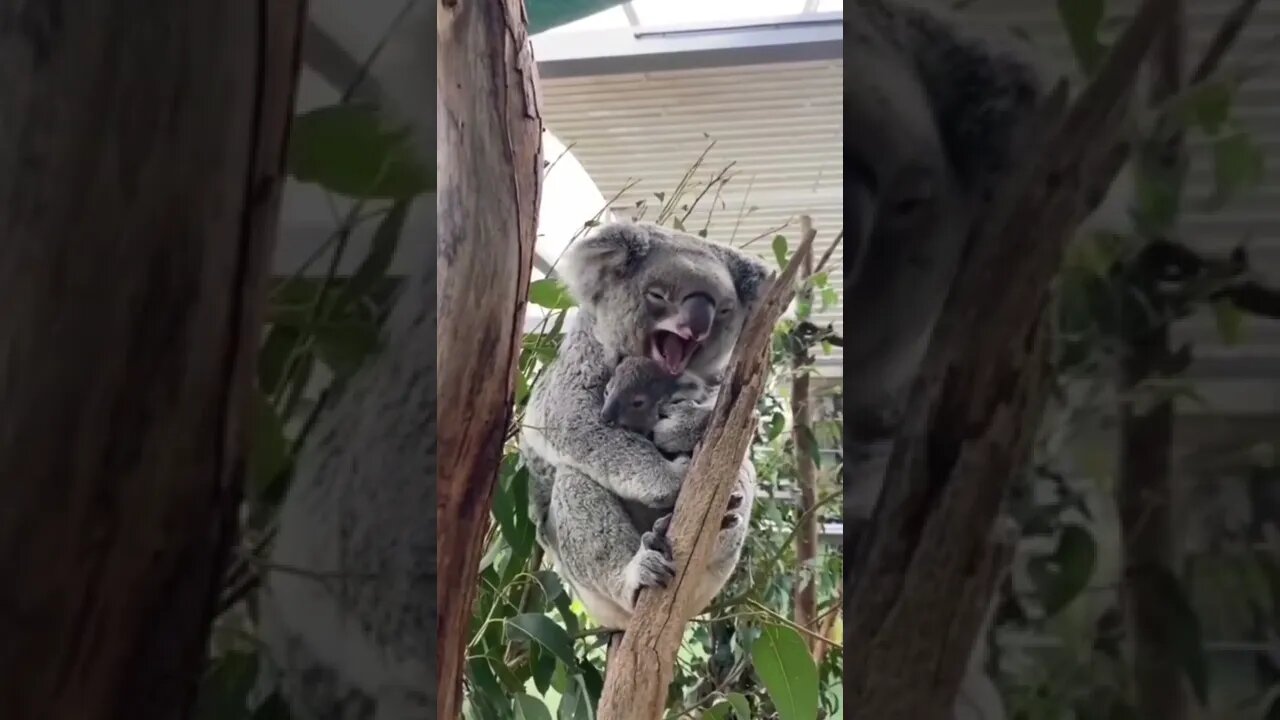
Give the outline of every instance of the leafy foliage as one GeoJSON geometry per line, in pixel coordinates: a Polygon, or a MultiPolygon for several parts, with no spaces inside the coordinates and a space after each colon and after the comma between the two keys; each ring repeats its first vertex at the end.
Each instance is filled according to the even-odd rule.
{"type": "MultiPolygon", "coordinates": [[[[1058,405],[1043,431],[1032,472],[1013,491],[1008,505],[1024,530],[1014,578],[1006,585],[992,636],[993,668],[1011,717],[1033,720],[1067,718],[1137,718],[1125,598],[1140,587],[1166,600],[1158,616],[1141,618],[1181,670],[1196,702],[1207,708],[1212,699],[1207,629],[1224,617],[1255,617],[1248,630],[1264,637],[1275,632],[1280,596],[1265,580],[1261,568],[1274,563],[1274,552],[1193,553],[1184,566],[1116,568],[1120,548],[1097,513],[1113,502],[1114,454],[1103,439],[1115,435],[1117,413],[1123,406],[1141,417],[1157,404],[1198,397],[1186,374],[1197,349],[1154,342],[1180,320],[1207,314],[1215,320],[1224,344],[1239,343],[1246,332],[1249,307],[1239,302],[1239,289],[1254,280],[1243,245],[1220,257],[1200,250],[1182,220],[1188,212],[1218,212],[1259,183],[1265,169],[1261,149],[1232,113],[1243,75],[1227,69],[1190,86],[1141,121],[1132,139],[1129,167],[1134,189],[1128,227],[1100,229],[1075,239],[1057,282],[1052,317],[1058,405]],[[1197,197],[1188,182],[1190,165],[1199,161],[1212,167],[1213,188],[1207,197],[1197,197]],[[1188,137],[1187,148],[1204,152],[1170,166],[1168,139],[1178,132],[1188,137]],[[1241,579],[1230,594],[1223,573],[1241,579]]],[[[1098,37],[1109,11],[1104,0],[1060,0],[1058,13],[1083,74],[1090,75],[1108,50],[1098,37]]],[[[1214,717],[1255,717],[1260,715],[1215,713],[1214,717]]]]}

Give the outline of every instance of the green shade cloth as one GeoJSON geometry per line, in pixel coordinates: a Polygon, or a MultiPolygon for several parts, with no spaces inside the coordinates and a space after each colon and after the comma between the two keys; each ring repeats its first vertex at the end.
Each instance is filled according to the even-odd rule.
{"type": "Polygon", "coordinates": [[[529,17],[529,34],[536,34],[577,20],[621,4],[621,0],[526,0],[526,7],[529,17]]]}

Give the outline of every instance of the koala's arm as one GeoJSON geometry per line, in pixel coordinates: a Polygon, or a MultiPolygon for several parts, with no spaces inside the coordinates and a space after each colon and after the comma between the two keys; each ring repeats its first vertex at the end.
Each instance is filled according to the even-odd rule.
{"type": "Polygon", "coordinates": [[[591,383],[583,383],[581,373],[573,372],[574,356],[562,350],[562,356],[548,372],[543,385],[536,387],[525,422],[526,441],[533,450],[553,464],[571,467],[587,475],[622,498],[654,507],[669,507],[674,504],[683,476],[683,466],[666,460],[652,441],[632,431],[605,425],[601,419],[600,400],[591,383]]]}

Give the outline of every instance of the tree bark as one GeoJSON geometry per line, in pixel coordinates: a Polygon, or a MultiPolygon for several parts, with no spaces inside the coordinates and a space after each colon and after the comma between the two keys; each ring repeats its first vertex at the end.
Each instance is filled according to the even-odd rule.
{"type": "Polygon", "coordinates": [[[603,691],[596,715],[599,720],[657,720],[663,716],[676,654],[690,613],[699,611],[688,606],[697,584],[684,582],[692,569],[707,567],[723,514],[754,434],[757,418],[756,406],[762,394],[768,366],[766,354],[775,324],[794,295],[794,281],[801,263],[811,252],[812,235],[803,239],[786,268],[775,277],[765,297],[744,326],[734,350],[728,374],[701,442],[696,449],[679,493],[669,531],[678,572],[668,589],[641,591],[630,623],[617,646],[611,644],[603,691]]]}
{"type": "MultiPolygon", "coordinates": [[[[1120,406],[1118,504],[1122,532],[1124,565],[1133,574],[1126,584],[1124,596],[1129,639],[1132,643],[1132,670],[1137,713],[1142,717],[1183,720],[1188,710],[1181,666],[1164,638],[1168,631],[1159,625],[1169,601],[1162,586],[1146,581],[1141,570],[1155,566],[1179,576],[1173,529],[1172,441],[1174,425],[1174,405],[1172,399],[1163,399],[1142,410],[1128,398],[1120,406]]],[[[1171,356],[1169,327],[1162,323],[1152,328],[1150,318],[1142,318],[1136,327],[1123,327],[1120,396],[1130,398],[1139,384],[1155,375],[1171,356]]],[[[1173,0],[1177,14],[1158,39],[1151,60],[1151,105],[1159,105],[1176,95],[1183,86],[1185,43],[1185,6],[1182,0],[1173,0]]],[[[1150,162],[1157,174],[1177,173],[1185,155],[1182,132],[1174,130],[1166,137],[1153,137],[1150,162]]],[[[1138,282],[1143,282],[1148,274],[1140,268],[1138,282]]]]}
{"type": "Polygon", "coordinates": [[[474,2],[437,0],[438,196],[438,400],[451,419],[439,426],[438,543],[438,630],[439,678],[438,717],[461,717],[463,668],[479,564],[504,439],[511,419],[513,396],[532,261],[542,179],[541,118],[536,76],[523,1],[474,2]]]}
{"type": "Polygon", "coordinates": [[[977,635],[1009,551],[1009,539],[994,531],[1006,485],[1025,467],[1048,388],[1047,331],[1042,322],[1049,286],[1060,265],[1063,247],[1082,218],[1103,196],[1128,153],[1119,138],[1137,68],[1174,9],[1168,0],[1146,0],[1098,73],[1062,117],[1065,93],[1061,84],[1047,103],[1039,128],[1014,156],[1029,158],[1028,166],[1009,179],[1000,201],[984,219],[940,319],[910,403],[903,434],[898,438],[869,535],[854,556],[853,589],[847,594],[845,646],[859,649],[846,658],[846,703],[862,717],[940,720],[950,713],[977,635]],[[1039,227],[1037,243],[1028,245],[1024,231],[1039,227]]]}
{"type": "MultiPolygon", "coordinates": [[[[814,630],[817,604],[814,576],[814,565],[817,560],[819,543],[818,520],[815,510],[817,502],[816,471],[813,459],[815,452],[811,416],[810,370],[813,360],[807,348],[797,344],[792,359],[793,376],[790,401],[793,427],[792,432],[797,487],[799,494],[797,508],[800,526],[796,532],[795,547],[798,569],[794,598],[794,619],[797,625],[814,630]]],[[[810,216],[801,216],[801,232],[803,237],[810,237],[813,233],[810,216]]],[[[807,306],[812,302],[812,291],[806,287],[799,291],[799,302],[807,306]]],[[[808,255],[801,267],[801,276],[807,278],[812,274],[812,256],[808,255]]],[[[806,636],[811,653],[816,653],[823,643],[806,636]]]]}
{"type": "Polygon", "coordinates": [[[211,615],[234,530],[244,466],[245,410],[255,359],[265,270],[273,243],[305,3],[300,0],[192,0],[176,3],[82,0],[78,2],[8,3],[0,11],[0,282],[5,298],[0,320],[0,575],[7,585],[0,620],[0,707],[12,718],[180,718],[190,708],[205,655],[211,615]]]}

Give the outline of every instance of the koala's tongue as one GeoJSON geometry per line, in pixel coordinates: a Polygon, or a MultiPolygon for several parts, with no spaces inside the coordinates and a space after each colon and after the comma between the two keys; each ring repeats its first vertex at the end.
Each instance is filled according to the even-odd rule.
{"type": "Polygon", "coordinates": [[[674,333],[663,332],[656,339],[656,348],[660,356],[659,361],[670,374],[677,375],[683,372],[688,361],[688,356],[691,344],[674,333]]]}

